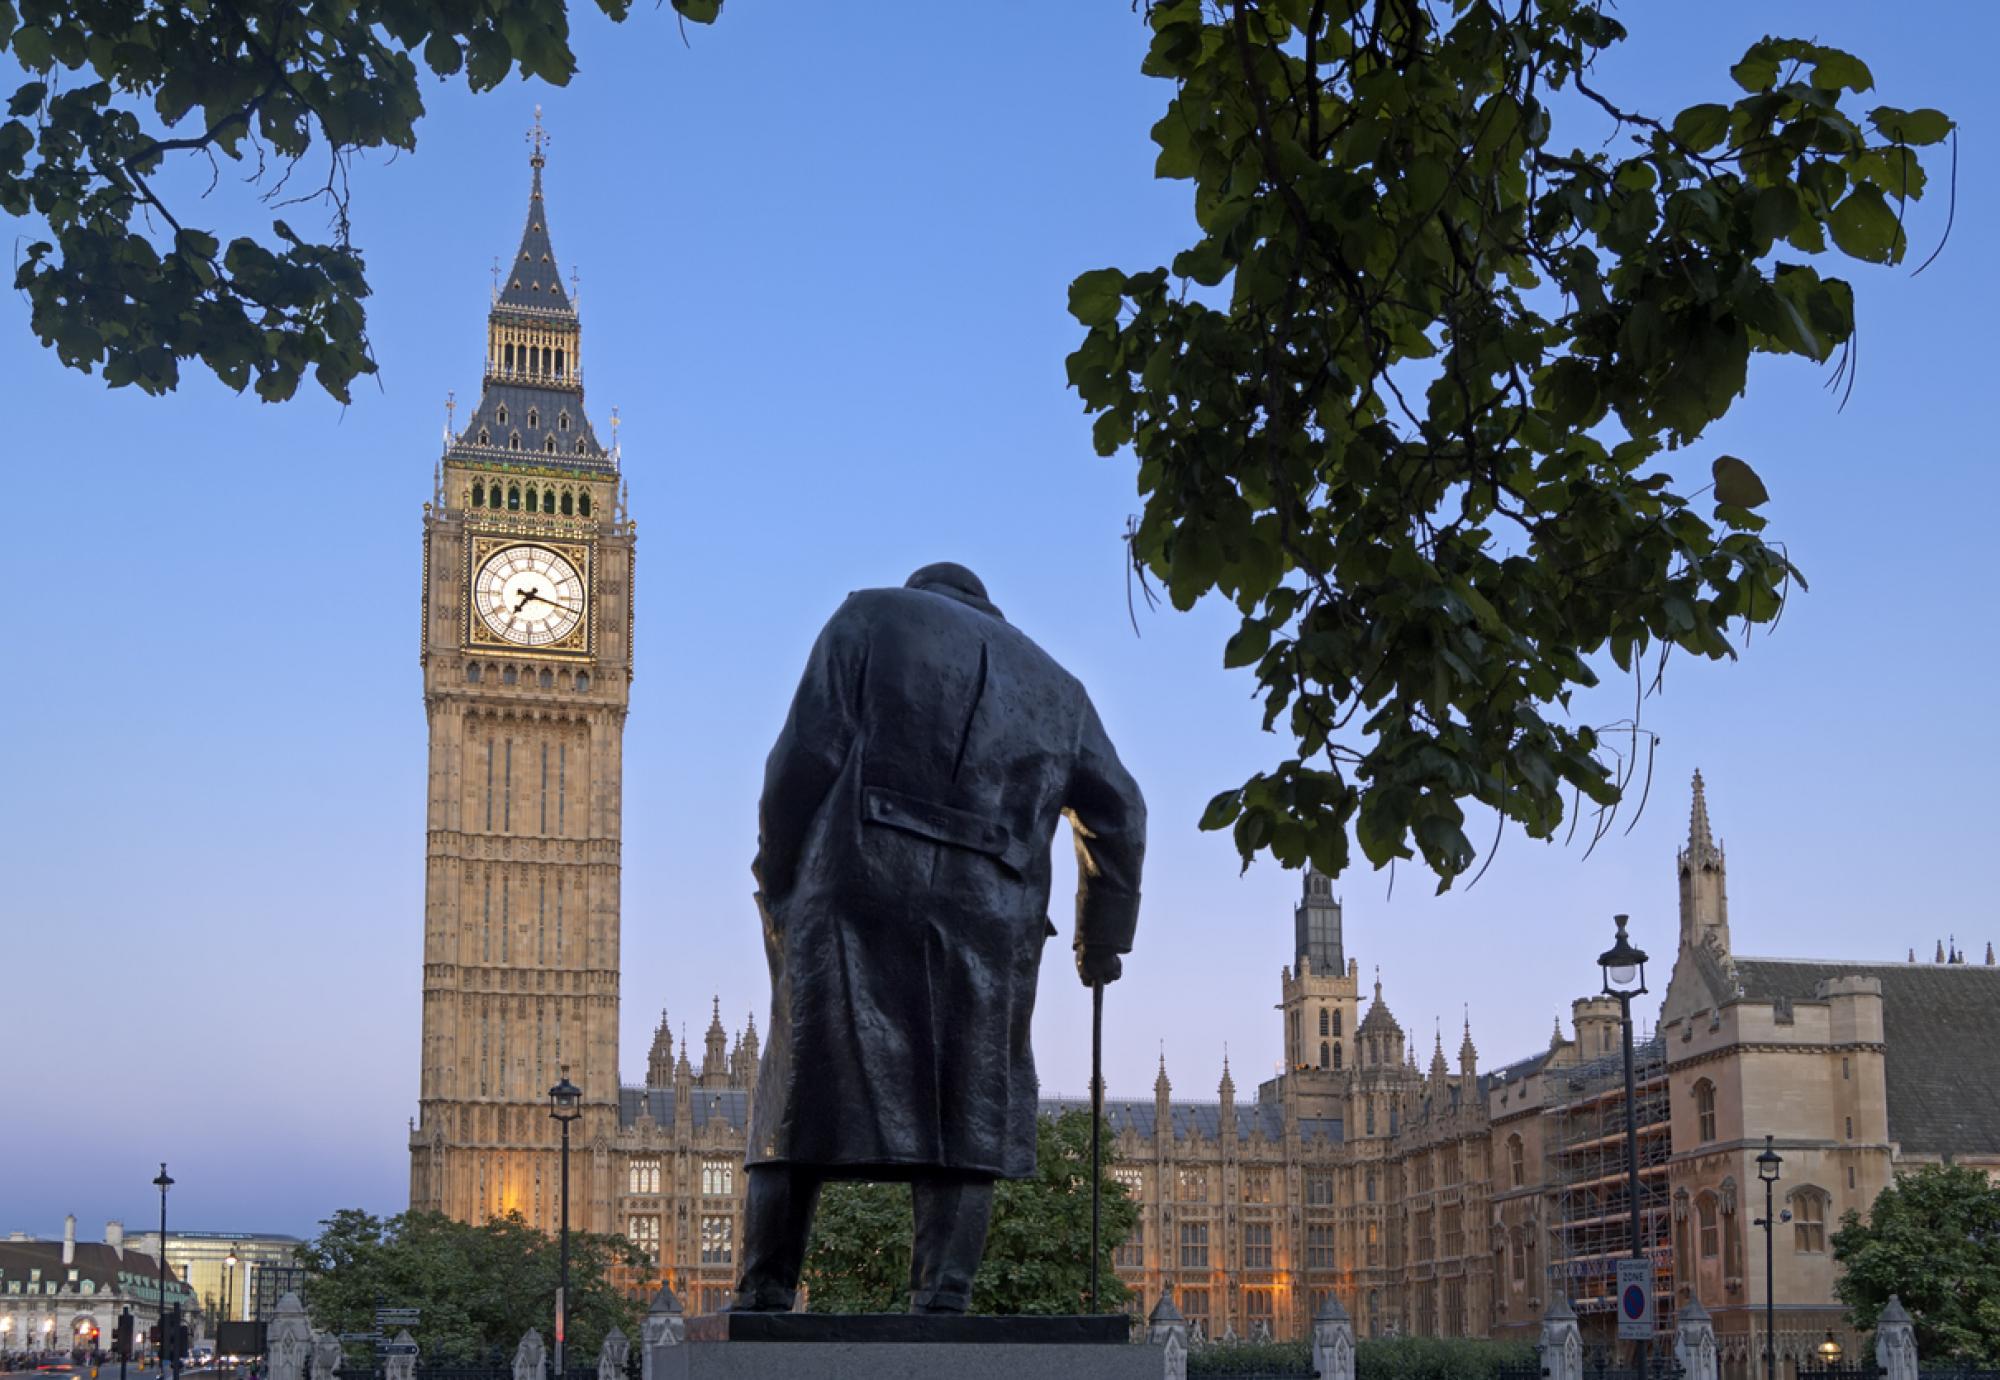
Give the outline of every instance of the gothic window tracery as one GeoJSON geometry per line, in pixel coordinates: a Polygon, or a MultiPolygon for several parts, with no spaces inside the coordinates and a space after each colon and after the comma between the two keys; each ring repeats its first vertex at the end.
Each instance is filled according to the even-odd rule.
{"type": "Polygon", "coordinates": [[[574,494],[566,489],[561,495],[560,504],[560,511],[563,516],[572,516],[574,509],[574,494]]]}
{"type": "Polygon", "coordinates": [[[1697,1122],[1697,1138],[1700,1143],[1707,1143],[1716,1139],[1716,1090],[1712,1081],[1704,1078],[1697,1081],[1693,1088],[1697,1122]]]}
{"type": "Polygon", "coordinates": [[[483,482],[475,481],[471,491],[471,505],[476,508],[485,507],[485,487],[483,482]]]}
{"type": "Polygon", "coordinates": [[[1509,1136],[1507,1143],[1507,1151],[1511,1184],[1515,1187],[1525,1186],[1525,1163],[1524,1144],[1520,1135],[1516,1133],[1509,1136]]]}
{"type": "Polygon", "coordinates": [[[1713,1193],[1705,1192],[1696,1200],[1698,1228],[1699,1255],[1704,1260],[1714,1260],[1719,1254],[1718,1200],[1713,1193]]]}
{"type": "Polygon", "coordinates": [[[1794,1190],[1789,1196],[1793,1214],[1795,1234],[1794,1249],[1800,1253],[1823,1253],[1826,1249],[1825,1219],[1828,1195],[1816,1186],[1806,1185],[1794,1190]]]}

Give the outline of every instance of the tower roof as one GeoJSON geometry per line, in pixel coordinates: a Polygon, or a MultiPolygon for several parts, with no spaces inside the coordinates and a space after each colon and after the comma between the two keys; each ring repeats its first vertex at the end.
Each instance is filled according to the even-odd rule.
{"type": "Polygon", "coordinates": [[[536,108],[535,126],[530,134],[532,179],[529,202],[520,247],[508,269],[496,304],[500,306],[535,311],[553,311],[574,316],[575,308],[562,286],[560,270],[554,255],[543,194],[542,170],[546,162],[542,147],[548,138],[540,123],[540,107],[536,108]]]}
{"type": "Polygon", "coordinates": [[[1685,856],[1690,863],[1712,861],[1720,856],[1720,851],[1713,839],[1705,793],[1705,783],[1698,768],[1693,775],[1689,833],[1685,856]]]}

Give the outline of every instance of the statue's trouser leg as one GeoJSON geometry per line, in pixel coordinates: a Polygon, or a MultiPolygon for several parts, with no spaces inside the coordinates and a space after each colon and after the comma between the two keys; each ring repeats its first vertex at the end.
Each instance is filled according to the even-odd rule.
{"type": "Polygon", "coordinates": [[[914,1234],[911,1277],[911,1312],[964,1312],[969,1306],[973,1278],[982,1259],[993,1200],[993,1183],[989,1180],[938,1179],[913,1181],[914,1234]]]}
{"type": "Polygon", "coordinates": [[[780,1164],[751,1166],[747,1171],[743,1264],[733,1308],[739,1311],[789,1311],[793,1306],[821,1185],[821,1175],[808,1168],[780,1164]]]}

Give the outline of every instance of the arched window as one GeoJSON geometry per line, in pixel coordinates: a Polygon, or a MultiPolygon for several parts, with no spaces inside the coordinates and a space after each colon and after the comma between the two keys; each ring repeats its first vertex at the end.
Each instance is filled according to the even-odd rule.
{"type": "Polygon", "coordinates": [[[538,681],[539,687],[543,689],[552,689],[554,685],[554,676],[552,670],[546,668],[540,671],[538,681]]]}
{"type": "Polygon", "coordinates": [[[527,424],[530,429],[534,429],[540,426],[538,409],[531,407],[527,417],[527,424]]]}
{"type": "Polygon", "coordinates": [[[1329,1011],[1325,1008],[1321,1008],[1319,1012],[1319,1035],[1326,1038],[1330,1033],[1331,1027],[1329,1011]]]}
{"type": "Polygon", "coordinates": [[[506,407],[503,404],[496,409],[496,420],[498,424],[504,426],[508,424],[508,415],[506,407]]]}
{"type": "Polygon", "coordinates": [[[502,674],[502,682],[506,685],[516,685],[518,677],[516,667],[509,665],[504,668],[502,674]]]}
{"type": "Polygon", "coordinates": [[[1702,1260],[1714,1260],[1719,1254],[1718,1200],[1714,1194],[1705,1192],[1697,1200],[1698,1240],[1699,1254],[1702,1260]]]}
{"type": "MultiPolygon", "coordinates": [[[[549,435],[545,440],[543,449],[546,454],[553,455],[557,453],[557,443],[554,435],[549,435]]],[[[549,495],[544,511],[553,511],[553,495],[549,495]]]]}
{"type": "Polygon", "coordinates": [[[538,510],[538,499],[537,490],[530,484],[525,491],[525,510],[532,513],[538,510]]]}
{"type": "Polygon", "coordinates": [[[1374,1169],[1369,1169],[1365,1177],[1365,1200],[1370,1203],[1375,1202],[1377,1194],[1376,1175],[1374,1169]]]}
{"type": "Polygon", "coordinates": [[[1525,1233],[1520,1230],[1510,1235],[1511,1274],[1515,1282],[1526,1282],[1526,1250],[1525,1233]]]}
{"type": "Polygon", "coordinates": [[[581,516],[588,518],[591,514],[591,498],[587,490],[578,495],[578,511],[581,516]]]}
{"type": "Polygon", "coordinates": [[[560,509],[562,515],[569,516],[573,514],[574,508],[574,496],[570,491],[566,490],[561,494],[560,509]]]}
{"type": "Polygon", "coordinates": [[[503,349],[503,367],[509,373],[514,369],[515,361],[515,349],[513,343],[506,343],[503,349]]]}
{"type": "Polygon", "coordinates": [[[485,487],[483,483],[477,481],[472,485],[471,498],[471,505],[476,508],[484,507],[485,501],[485,487]]]}
{"type": "Polygon", "coordinates": [[[508,489],[507,502],[508,511],[518,511],[520,507],[520,488],[516,485],[510,485],[508,489]]]}
{"type": "Polygon", "coordinates": [[[1325,1041],[1321,1041],[1319,1048],[1319,1067],[1324,1070],[1330,1067],[1330,1045],[1325,1041]]]}
{"type": "Polygon", "coordinates": [[[1343,1033],[1342,1018],[1342,1013],[1340,1009],[1335,1009],[1332,1014],[1332,1032],[1335,1036],[1339,1036],[1343,1033]]]}
{"type": "Polygon", "coordinates": [[[587,692],[590,687],[590,678],[588,672],[577,672],[575,687],[578,692],[587,692]]]}
{"type": "Polygon", "coordinates": [[[570,426],[570,419],[569,415],[565,409],[559,413],[558,420],[558,430],[567,431],[570,426]]]}
{"type": "Polygon", "coordinates": [[[1343,1066],[1343,1053],[1341,1043],[1335,1042],[1333,1049],[1333,1063],[1332,1067],[1336,1070],[1340,1070],[1343,1066]]]}
{"type": "Polygon", "coordinates": [[[1524,1144],[1520,1135],[1516,1133],[1509,1136],[1507,1143],[1507,1153],[1511,1185],[1515,1187],[1525,1186],[1525,1163],[1524,1144]]]}
{"type": "Polygon", "coordinates": [[[519,452],[522,448],[522,439],[518,431],[510,433],[509,449],[519,452]]]}
{"type": "Polygon", "coordinates": [[[1374,1099],[1372,1097],[1365,1100],[1365,1134],[1373,1135],[1376,1131],[1376,1119],[1374,1099]]]}
{"type": "Polygon", "coordinates": [[[480,667],[477,663],[469,663],[466,667],[466,679],[469,684],[479,684],[481,676],[480,667]]]}
{"type": "Polygon", "coordinates": [[[585,439],[579,435],[574,444],[574,450],[577,455],[585,454],[587,449],[585,439]]]}
{"type": "Polygon", "coordinates": [[[563,377],[565,372],[565,352],[561,349],[557,349],[555,353],[555,373],[558,378],[563,377]]]}
{"type": "Polygon", "coordinates": [[[553,351],[548,347],[543,347],[541,351],[542,367],[542,372],[546,374],[552,371],[553,357],[553,351]]]}
{"type": "Polygon", "coordinates": [[[1825,1226],[1827,1195],[1815,1186],[1801,1186],[1789,1195],[1793,1213],[1795,1233],[1795,1251],[1803,1253],[1823,1253],[1826,1249],[1826,1235],[1825,1226]]]}
{"type": "Polygon", "coordinates": [[[481,428],[478,434],[478,443],[482,446],[490,445],[490,432],[485,428],[481,428]]]}
{"type": "Polygon", "coordinates": [[[1697,1081],[1693,1088],[1697,1123],[1697,1140],[1701,1143],[1713,1142],[1717,1137],[1716,1117],[1716,1093],[1714,1083],[1704,1078],[1697,1081]]]}

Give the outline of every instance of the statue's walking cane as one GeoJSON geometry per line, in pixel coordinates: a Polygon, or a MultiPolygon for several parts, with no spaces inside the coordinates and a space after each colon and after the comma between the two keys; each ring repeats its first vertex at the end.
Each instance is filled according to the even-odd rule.
{"type": "Polygon", "coordinates": [[[1091,1216],[1089,1310],[1093,1315],[1098,1312],[1101,1204],[1100,1138],[1103,1111],[1102,1050],[1103,982],[1092,983],[1091,1158],[1091,1216]]]}

